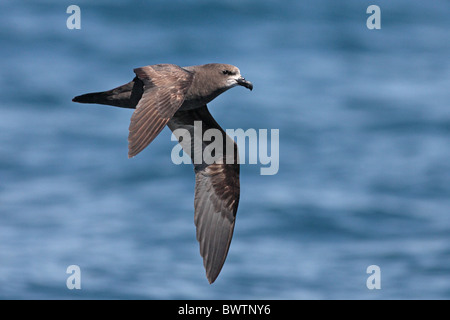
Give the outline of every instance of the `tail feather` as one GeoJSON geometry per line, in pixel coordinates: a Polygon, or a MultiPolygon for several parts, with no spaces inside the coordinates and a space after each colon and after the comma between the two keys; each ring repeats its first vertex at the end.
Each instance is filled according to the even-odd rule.
{"type": "Polygon", "coordinates": [[[136,77],[133,81],[108,91],[100,92],[89,93],[74,97],[72,100],[73,102],[93,104],[101,104],[108,105],[125,108],[136,108],[137,104],[141,98],[143,93],[143,82],[136,77]]]}
{"type": "Polygon", "coordinates": [[[102,104],[109,104],[111,95],[110,95],[107,90],[106,92],[98,92],[85,94],[78,96],[77,96],[72,99],[73,102],[83,103],[102,104]]]}

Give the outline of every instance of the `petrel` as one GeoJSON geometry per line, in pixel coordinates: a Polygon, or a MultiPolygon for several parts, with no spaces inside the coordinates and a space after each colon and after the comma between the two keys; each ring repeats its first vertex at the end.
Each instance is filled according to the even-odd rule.
{"type": "Polygon", "coordinates": [[[236,143],[228,136],[211,115],[207,107],[208,103],[227,90],[238,85],[253,90],[253,84],[242,77],[239,69],[233,65],[213,63],[197,66],[181,67],[171,64],[157,64],[134,69],[135,76],[132,81],[109,91],[90,93],[75,97],[72,101],[82,103],[102,104],[125,108],[135,109],[131,117],[128,140],[128,158],[134,157],[153,141],[166,125],[171,129],[186,153],[190,155],[193,162],[196,182],[194,204],[195,211],[194,218],[197,239],[200,245],[200,250],[209,283],[213,283],[219,274],[227,256],[233,233],[240,194],[238,152],[236,143]],[[203,160],[198,163],[194,162],[194,155],[205,150],[213,141],[202,141],[201,151],[194,147],[194,139],[183,141],[184,136],[180,136],[178,129],[185,129],[194,138],[194,125],[195,121],[201,121],[202,135],[209,129],[215,129],[222,134],[223,150],[215,150],[215,162],[207,163],[203,160]],[[226,145],[231,143],[234,148],[231,156],[233,161],[227,160],[226,145]]]}

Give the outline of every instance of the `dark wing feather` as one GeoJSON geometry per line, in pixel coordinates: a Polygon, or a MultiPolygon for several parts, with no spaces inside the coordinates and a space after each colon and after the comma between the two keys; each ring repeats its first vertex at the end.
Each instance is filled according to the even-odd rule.
{"type": "Polygon", "coordinates": [[[128,141],[129,143],[129,150],[128,157],[133,157],[143,150],[146,146],[150,144],[153,140],[162,130],[170,119],[183,103],[185,98],[185,95],[192,82],[193,74],[175,65],[167,64],[162,64],[133,69],[137,76],[144,84],[144,91],[134,113],[131,118],[128,141]]]}
{"type": "MultiPolygon", "coordinates": [[[[178,110],[168,124],[168,125],[180,141],[180,134],[176,129],[185,129],[190,132],[190,136],[194,137],[194,121],[202,121],[202,134],[209,129],[218,129],[223,135],[223,153],[218,161],[208,165],[204,161],[200,164],[194,164],[196,177],[195,196],[195,215],[194,219],[197,231],[197,239],[200,245],[200,252],[203,259],[207,277],[210,283],[214,282],[221,270],[227,256],[233,233],[240,192],[239,175],[239,164],[237,147],[233,140],[227,135],[210,114],[206,106],[188,111],[178,110]],[[227,143],[232,146],[233,154],[225,154],[227,143]],[[231,155],[233,162],[226,161],[231,155]]],[[[188,141],[181,141],[184,151],[188,153],[194,161],[194,152],[202,152],[211,142],[202,142],[202,148],[194,151],[194,139],[188,141]]]]}

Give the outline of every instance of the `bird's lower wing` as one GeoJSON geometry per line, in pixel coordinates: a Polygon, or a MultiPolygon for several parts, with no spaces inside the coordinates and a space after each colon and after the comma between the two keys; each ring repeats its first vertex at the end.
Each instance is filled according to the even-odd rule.
{"type": "Polygon", "coordinates": [[[171,118],[180,107],[185,99],[185,95],[192,82],[192,74],[176,65],[166,64],[154,65],[135,69],[136,76],[144,82],[144,91],[131,118],[128,141],[129,143],[129,150],[128,157],[133,157],[143,150],[146,146],[150,144],[153,140],[162,130],[171,118]]]}
{"type": "Polygon", "coordinates": [[[203,259],[207,277],[210,283],[214,282],[221,270],[226,259],[232,238],[240,194],[238,152],[237,147],[233,140],[227,135],[210,114],[206,106],[200,108],[186,111],[178,110],[168,124],[169,128],[173,131],[179,140],[191,136],[189,141],[184,140],[180,142],[185,152],[189,154],[194,162],[195,154],[202,151],[213,142],[201,141],[201,148],[194,141],[194,127],[195,121],[201,121],[202,130],[200,130],[202,137],[207,129],[216,129],[222,136],[222,150],[215,150],[217,161],[209,165],[202,160],[201,163],[194,163],[196,179],[195,194],[195,215],[194,219],[197,231],[197,239],[200,245],[200,252],[203,259]],[[177,129],[185,129],[188,135],[177,129]]]}

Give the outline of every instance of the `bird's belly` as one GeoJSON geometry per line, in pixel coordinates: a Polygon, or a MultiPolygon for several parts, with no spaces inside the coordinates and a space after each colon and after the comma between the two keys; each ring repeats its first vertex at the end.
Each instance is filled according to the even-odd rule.
{"type": "Polygon", "coordinates": [[[183,110],[183,111],[195,109],[202,107],[210,101],[201,101],[196,99],[194,100],[185,100],[179,109],[179,110],[183,110]]]}

